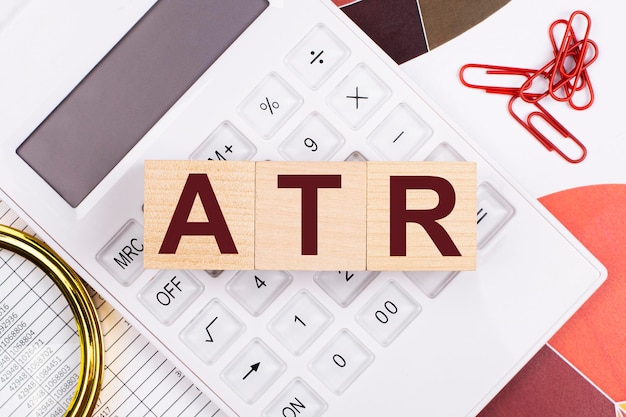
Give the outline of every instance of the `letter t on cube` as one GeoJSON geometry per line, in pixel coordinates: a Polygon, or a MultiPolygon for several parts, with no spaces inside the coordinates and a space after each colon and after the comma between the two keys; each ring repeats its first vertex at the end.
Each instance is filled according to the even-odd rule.
{"type": "Polygon", "coordinates": [[[327,270],[364,270],[366,265],[366,164],[361,162],[257,162],[256,237],[256,269],[327,270]]]}

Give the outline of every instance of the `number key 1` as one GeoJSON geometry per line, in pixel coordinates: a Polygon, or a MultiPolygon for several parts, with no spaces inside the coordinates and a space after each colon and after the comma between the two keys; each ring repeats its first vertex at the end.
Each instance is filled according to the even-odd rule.
{"type": "Polygon", "coordinates": [[[287,304],[272,320],[268,326],[269,331],[290,351],[295,355],[299,355],[303,353],[320,334],[326,329],[333,319],[332,315],[307,291],[303,290],[295,295],[287,304]]]}

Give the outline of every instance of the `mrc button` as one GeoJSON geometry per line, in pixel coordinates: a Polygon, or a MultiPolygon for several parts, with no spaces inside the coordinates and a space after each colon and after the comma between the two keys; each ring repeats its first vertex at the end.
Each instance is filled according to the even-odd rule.
{"type": "Polygon", "coordinates": [[[143,270],[143,258],[144,248],[143,229],[142,225],[133,220],[129,220],[97,255],[97,260],[115,279],[123,285],[127,286],[133,283],[143,270]]]}

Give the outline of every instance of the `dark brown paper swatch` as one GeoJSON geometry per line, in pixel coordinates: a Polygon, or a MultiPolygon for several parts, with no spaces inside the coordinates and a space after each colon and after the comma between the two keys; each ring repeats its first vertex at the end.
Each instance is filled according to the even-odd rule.
{"type": "Polygon", "coordinates": [[[403,63],[436,47],[457,36],[478,23],[506,4],[510,0],[479,0],[471,2],[460,0],[364,0],[341,7],[343,11],[359,26],[393,59],[399,64],[403,63]]]}

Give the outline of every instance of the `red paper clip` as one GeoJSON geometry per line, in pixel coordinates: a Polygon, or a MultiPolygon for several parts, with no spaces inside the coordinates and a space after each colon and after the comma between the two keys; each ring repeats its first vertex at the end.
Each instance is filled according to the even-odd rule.
{"type": "Polygon", "coordinates": [[[462,84],[469,88],[482,89],[489,93],[516,95],[519,93],[519,87],[498,86],[490,85],[483,85],[471,83],[466,80],[465,73],[469,68],[483,70],[484,74],[493,75],[524,77],[522,78],[527,81],[537,70],[522,68],[482,64],[466,64],[461,69],[459,73],[459,77],[462,84]]]}
{"type": "MultiPolygon", "coordinates": [[[[591,20],[588,14],[582,11],[574,11],[567,22],[558,20],[551,25],[549,32],[556,60],[554,69],[562,78],[567,79],[574,78],[573,86],[577,85],[580,75],[589,64],[585,65],[585,59],[589,42],[589,36],[591,25],[591,20]],[[575,31],[573,27],[573,23],[577,16],[582,16],[585,21],[585,26],[584,35],[579,42],[577,39],[575,31]],[[560,47],[556,48],[556,42],[554,36],[554,29],[560,24],[566,24],[565,32],[561,41],[560,47]],[[575,65],[570,72],[565,67],[568,56],[574,59],[575,65]]],[[[554,80],[549,84],[553,87],[554,80]]],[[[597,54],[594,54],[593,62],[597,54]]],[[[576,87],[571,90],[575,91],[576,87]]]]}
{"type": "Polygon", "coordinates": [[[583,110],[589,107],[594,101],[594,94],[586,68],[597,59],[597,44],[589,38],[591,20],[588,14],[582,11],[577,11],[571,14],[569,21],[557,20],[550,27],[549,34],[555,57],[555,64],[548,85],[548,92],[556,101],[568,101],[571,106],[578,110],[583,110]],[[584,36],[578,41],[573,25],[577,16],[582,16],[584,20],[584,36]],[[578,106],[573,99],[574,94],[585,89],[588,91],[588,103],[578,106]],[[555,30],[560,25],[566,25],[560,46],[557,45],[555,30]],[[567,65],[573,62],[573,68],[568,70],[567,65]],[[557,94],[562,88],[564,95],[557,94]]]}
{"type": "Polygon", "coordinates": [[[460,69],[459,76],[462,84],[471,88],[481,89],[489,93],[512,95],[508,107],[513,118],[530,133],[549,151],[554,151],[569,163],[579,163],[587,156],[587,148],[538,102],[549,96],[557,102],[568,102],[573,109],[584,110],[592,105],[595,95],[587,69],[598,57],[598,45],[589,38],[591,20],[588,14],[582,11],[574,11],[568,20],[560,19],[550,25],[549,36],[553,52],[553,58],[538,70],[523,68],[481,64],[466,64],[460,69]],[[484,74],[521,77],[521,83],[519,87],[496,85],[482,85],[467,81],[465,72],[470,68],[482,70],[484,74]],[[572,157],[557,146],[542,132],[533,121],[538,118],[542,120],[564,138],[569,139],[580,149],[580,156],[572,157]],[[535,106],[536,109],[523,118],[516,114],[512,104],[519,98],[535,106]],[[583,36],[578,38],[573,24],[581,18],[584,20],[583,36]],[[583,91],[587,91],[587,101],[581,104],[574,100],[583,91]],[[560,26],[564,26],[564,31],[558,43],[556,32],[560,26]]]}
{"type": "MultiPolygon", "coordinates": [[[[594,94],[587,71],[587,67],[593,63],[597,57],[597,45],[594,41],[590,40],[585,44],[592,47],[586,50],[592,50],[593,54],[589,60],[585,61],[582,55],[579,56],[580,52],[575,53],[576,60],[581,63],[580,71],[576,73],[572,72],[565,72],[556,70],[557,65],[562,66],[564,63],[558,64],[556,58],[549,62],[529,77],[527,81],[523,83],[519,90],[519,94],[524,101],[531,102],[539,101],[549,95],[557,101],[567,101],[574,109],[583,110],[591,106],[594,100],[594,94]],[[575,104],[573,98],[575,93],[583,90],[587,89],[589,98],[587,103],[580,105],[575,104]],[[540,92],[532,90],[533,83],[538,79],[547,79],[548,83],[547,87],[540,92]],[[562,89],[565,91],[565,95],[559,95],[558,91],[562,89]]],[[[571,47],[572,51],[577,50],[582,41],[579,41],[571,47]]]]}
{"type": "Polygon", "coordinates": [[[567,161],[571,163],[578,163],[584,160],[587,154],[587,148],[570,132],[559,122],[542,106],[537,102],[531,103],[539,110],[531,112],[527,115],[526,120],[516,114],[513,108],[513,104],[520,96],[513,96],[509,101],[508,107],[509,111],[513,118],[538,140],[548,151],[554,151],[567,161]],[[533,118],[538,117],[542,119],[546,122],[556,131],[565,138],[572,140],[577,145],[582,154],[577,158],[572,158],[564,152],[544,135],[533,123],[533,118]]]}

